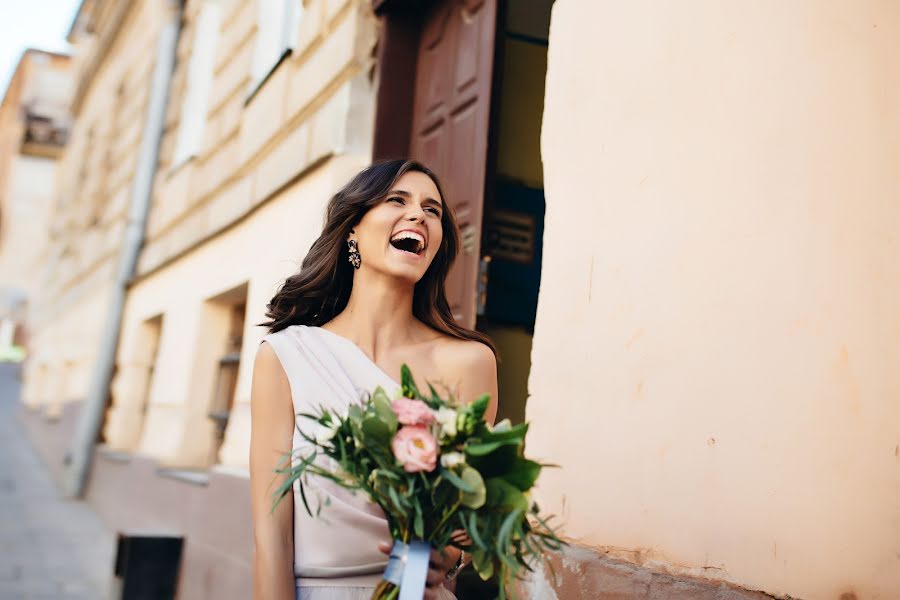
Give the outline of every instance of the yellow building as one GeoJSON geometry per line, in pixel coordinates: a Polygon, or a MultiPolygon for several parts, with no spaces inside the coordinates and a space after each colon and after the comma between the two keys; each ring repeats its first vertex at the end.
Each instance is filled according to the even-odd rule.
{"type": "Polygon", "coordinates": [[[114,529],[153,528],[185,536],[179,591],[181,598],[248,598],[251,548],[247,472],[250,371],[266,304],[283,278],[294,271],[321,227],[323,205],[348,177],[375,158],[410,155],[435,168],[459,217],[465,244],[448,290],[456,317],[491,334],[500,346],[500,413],[533,421],[528,452],[564,466],[542,478],[542,505],[562,515],[572,547],[520,588],[530,598],[888,598],[900,594],[897,402],[898,267],[890,259],[898,232],[898,181],[890,160],[900,152],[896,65],[900,7],[870,1],[824,7],[813,0],[759,5],[568,0],[191,0],[182,2],[84,0],[72,30],[77,70],[73,136],[63,161],[56,228],[26,386],[27,402],[61,418],[55,425],[32,416],[28,425],[51,462],[61,465],[60,432],[75,431],[73,464],[79,465],[78,442],[100,432],[85,496],[114,529]],[[134,270],[128,267],[126,216],[130,209],[142,235],[134,270]]]}

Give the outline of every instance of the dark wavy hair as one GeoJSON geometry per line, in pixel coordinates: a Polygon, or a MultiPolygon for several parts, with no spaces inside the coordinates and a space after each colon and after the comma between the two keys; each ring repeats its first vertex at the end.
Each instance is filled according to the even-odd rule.
{"type": "Polygon", "coordinates": [[[373,164],[360,172],[332,197],[327,207],[323,230],[302,262],[300,271],[287,278],[267,305],[266,317],[270,320],[260,324],[274,333],[295,324],[319,326],[329,322],[346,307],[353,284],[353,268],[349,261],[346,240],[350,231],[372,207],[383,201],[398,179],[407,172],[420,172],[432,179],[444,204],[441,221],[443,233],[441,245],[425,274],[415,285],[412,310],[415,317],[435,330],[459,339],[478,341],[487,345],[496,354],[496,347],[489,337],[479,332],[465,328],[455,322],[446,298],[445,281],[459,249],[460,237],[454,214],[442,191],[437,176],[421,163],[409,160],[391,160],[373,164]]]}

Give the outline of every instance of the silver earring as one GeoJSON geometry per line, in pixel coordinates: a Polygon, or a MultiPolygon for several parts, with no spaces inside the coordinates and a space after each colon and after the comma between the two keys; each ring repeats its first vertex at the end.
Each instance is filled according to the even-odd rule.
{"type": "Polygon", "coordinates": [[[349,261],[355,269],[359,269],[361,264],[361,256],[359,252],[356,240],[348,240],[349,261]]]}

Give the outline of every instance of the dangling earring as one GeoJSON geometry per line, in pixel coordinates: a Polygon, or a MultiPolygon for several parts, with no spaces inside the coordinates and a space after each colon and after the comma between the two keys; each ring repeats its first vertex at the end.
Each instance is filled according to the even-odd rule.
{"type": "Polygon", "coordinates": [[[348,242],[349,257],[349,261],[355,269],[359,269],[361,264],[361,256],[359,252],[356,240],[350,239],[348,242]]]}

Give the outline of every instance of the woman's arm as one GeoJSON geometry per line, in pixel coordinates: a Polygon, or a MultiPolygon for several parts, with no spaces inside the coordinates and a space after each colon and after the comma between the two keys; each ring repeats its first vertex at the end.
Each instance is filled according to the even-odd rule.
{"type": "Polygon", "coordinates": [[[284,478],[274,472],[284,465],[283,458],[291,452],[295,418],[288,379],[274,351],[267,342],[259,346],[254,364],[251,396],[250,480],[255,547],[253,573],[255,600],[295,600],[293,529],[293,499],[290,494],[284,498],[272,512],[273,494],[284,478]]]}

